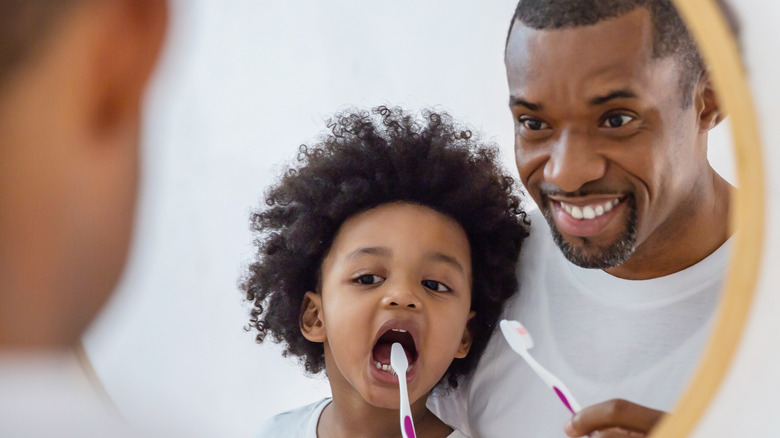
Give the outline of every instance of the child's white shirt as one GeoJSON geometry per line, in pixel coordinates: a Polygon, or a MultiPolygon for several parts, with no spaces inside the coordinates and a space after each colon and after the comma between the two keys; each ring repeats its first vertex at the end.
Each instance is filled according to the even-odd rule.
{"type": "MultiPolygon", "coordinates": [[[[260,431],[256,438],[276,438],[280,437],[289,438],[317,438],[317,426],[322,412],[327,405],[331,402],[332,398],[324,398],[322,400],[300,408],[276,415],[269,420],[262,426],[260,431]]],[[[467,438],[466,436],[457,431],[453,431],[447,438],[467,438]]]]}

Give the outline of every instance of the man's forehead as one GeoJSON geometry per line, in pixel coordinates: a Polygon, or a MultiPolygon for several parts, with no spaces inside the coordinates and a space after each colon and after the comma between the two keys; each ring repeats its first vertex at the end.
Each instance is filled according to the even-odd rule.
{"type": "Polygon", "coordinates": [[[605,90],[630,88],[634,82],[642,82],[651,74],[657,60],[652,57],[652,28],[647,11],[639,9],[616,18],[605,20],[594,25],[547,30],[534,29],[516,21],[508,41],[505,59],[511,95],[520,93],[525,89],[542,87],[587,88],[597,85],[605,90]]]}
{"type": "Polygon", "coordinates": [[[535,24],[527,25],[521,19],[517,18],[513,21],[511,32],[508,37],[507,44],[511,41],[515,31],[523,29],[532,30],[548,33],[556,33],[562,31],[575,31],[582,35],[617,34],[626,35],[636,33],[642,33],[651,31],[653,25],[651,13],[646,9],[642,7],[638,7],[630,11],[617,16],[604,18],[592,24],[566,24],[558,26],[536,26],[535,24]]]}

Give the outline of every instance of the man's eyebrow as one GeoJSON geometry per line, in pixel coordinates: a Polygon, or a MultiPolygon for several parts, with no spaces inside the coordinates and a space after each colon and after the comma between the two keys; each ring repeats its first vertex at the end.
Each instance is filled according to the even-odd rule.
{"type": "Polygon", "coordinates": [[[625,98],[637,98],[636,94],[632,91],[628,89],[622,89],[620,90],[613,91],[605,95],[592,98],[589,102],[590,106],[597,106],[605,103],[609,101],[614,99],[625,98]]]}
{"type": "Polygon", "coordinates": [[[464,267],[460,264],[456,258],[439,252],[431,252],[426,254],[426,258],[430,260],[435,261],[442,262],[450,265],[460,272],[465,273],[464,267]]]}
{"type": "Polygon", "coordinates": [[[521,98],[510,95],[509,104],[510,107],[518,106],[523,106],[532,111],[538,111],[542,109],[544,105],[529,102],[521,98]]]}
{"type": "Polygon", "coordinates": [[[347,255],[345,259],[348,260],[355,258],[362,255],[374,255],[384,257],[390,257],[391,253],[390,249],[383,247],[367,247],[363,248],[359,248],[351,252],[347,255]]]}

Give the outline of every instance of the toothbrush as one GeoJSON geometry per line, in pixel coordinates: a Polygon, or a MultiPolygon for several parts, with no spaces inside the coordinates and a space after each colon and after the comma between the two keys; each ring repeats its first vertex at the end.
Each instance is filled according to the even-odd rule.
{"type": "Polygon", "coordinates": [[[539,376],[556,394],[571,413],[576,414],[581,408],[568,389],[561,381],[537,362],[530,354],[527,350],[533,347],[533,340],[528,332],[520,322],[516,321],[504,319],[500,321],[500,327],[503,335],[513,350],[518,353],[539,376]]]}
{"type": "Polygon", "coordinates": [[[408,366],[408,360],[403,348],[400,343],[393,343],[391,347],[391,355],[390,360],[392,369],[398,376],[400,395],[400,420],[401,430],[403,438],[416,438],[414,427],[412,419],[406,380],[406,374],[408,366]]]}

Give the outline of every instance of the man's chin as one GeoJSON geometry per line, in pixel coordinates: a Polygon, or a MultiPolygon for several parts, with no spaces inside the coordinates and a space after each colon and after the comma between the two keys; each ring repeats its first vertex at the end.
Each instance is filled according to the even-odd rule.
{"type": "Polygon", "coordinates": [[[583,268],[594,269],[607,269],[621,265],[634,253],[637,237],[637,216],[635,206],[632,202],[629,206],[629,216],[624,228],[620,235],[610,243],[606,245],[597,245],[591,242],[586,238],[581,239],[582,241],[574,244],[567,241],[557,228],[549,208],[543,209],[544,216],[549,225],[554,241],[566,258],[572,263],[583,268]]]}
{"type": "Polygon", "coordinates": [[[557,245],[565,257],[572,263],[583,268],[592,269],[609,269],[620,265],[626,261],[633,253],[633,245],[621,240],[607,247],[600,247],[592,246],[587,244],[579,246],[572,245],[563,238],[557,230],[553,229],[553,237],[557,245]]]}

